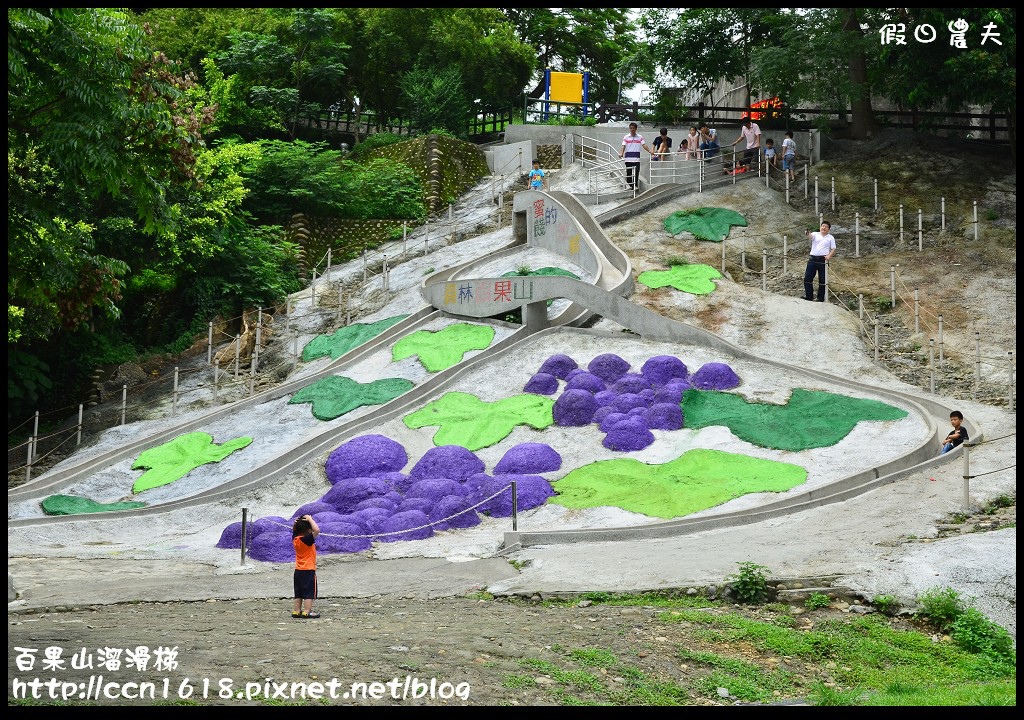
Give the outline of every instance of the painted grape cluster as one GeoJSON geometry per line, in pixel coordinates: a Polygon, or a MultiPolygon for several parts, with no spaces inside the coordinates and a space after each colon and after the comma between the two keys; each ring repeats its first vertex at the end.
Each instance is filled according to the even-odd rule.
{"type": "Polygon", "coordinates": [[[602,443],[606,448],[617,451],[637,451],[648,447],[654,440],[653,430],[676,430],[683,427],[682,396],[687,389],[714,390],[729,390],[739,385],[740,379],[728,365],[723,363],[706,363],[691,376],[686,365],[678,357],[667,355],[653,356],[644,362],[639,372],[631,371],[631,364],[616,354],[606,353],[594,357],[584,370],[569,355],[555,354],[548,358],[525,385],[524,391],[544,395],[557,394],[563,380],[564,386],[552,409],[554,423],[563,426],[584,426],[595,422],[606,435],[602,443]]]}
{"type": "MultiPolygon", "coordinates": [[[[488,475],[484,462],[464,446],[448,445],[431,448],[407,472],[403,472],[410,459],[403,445],[385,436],[371,434],[354,438],[331,452],[324,468],[332,486],[320,499],[297,508],[290,519],[278,516],[263,517],[250,524],[247,533],[248,554],[256,560],[275,562],[294,561],[291,528],[295,518],[310,513],[322,531],[316,542],[319,553],[351,553],[369,549],[373,541],[388,542],[423,539],[439,531],[471,527],[481,523],[480,514],[496,517],[509,517],[512,513],[511,481],[515,481],[518,510],[526,510],[542,505],[555,493],[550,484],[541,474],[560,470],[563,458],[552,447],[539,443],[522,443],[509,449],[488,475]]],[[[217,548],[241,548],[241,522],[234,522],[223,530],[217,548]]]]}

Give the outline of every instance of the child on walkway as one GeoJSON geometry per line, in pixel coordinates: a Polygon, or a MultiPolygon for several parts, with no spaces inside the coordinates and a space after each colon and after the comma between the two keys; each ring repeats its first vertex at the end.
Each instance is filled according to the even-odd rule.
{"type": "Polygon", "coordinates": [[[541,168],[539,159],[534,159],[532,162],[532,169],[529,173],[529,180],[531,189],[536,190],[540,190],[547,189],[547,179],[545,173],[541,168]]]}
{"type": "Polygon", "coordinates": [[[312,611],[313,601],[317,598],[316,553],[315,539],[321,532],[311,516],[307,514],[295,520],[293,527],[293,541],[296,557],[293,579],[294,591],[294,603],[292,617],[298,619],[318,619],[321,615],[312,611]]]}
{"type": "Polygon", "coordinates": [[[950,421],[953,428],[947,435],[943,442],[943,446],[940,455],[948,452],[970,439],[966,428],[962,427],[963,415],[961,411],[955,410],[950,413],[950,421]]]}
{"type": "Polygon", "coordinates": [[[793,137],[793,133],[790,129],[785,132],[785,137],[782,143],[783,157],[783,171],[789,175],[791,182],[795,182],[795,168],[796,146],[793,137]]]}
{"type": "Polygon", "coordinates": [[[769,138],[765,140],[765,146],[764,155],[767,167],[769,166],[773,168],[777,167],[776,164],[776,152],[773,139],[769,138]]]}

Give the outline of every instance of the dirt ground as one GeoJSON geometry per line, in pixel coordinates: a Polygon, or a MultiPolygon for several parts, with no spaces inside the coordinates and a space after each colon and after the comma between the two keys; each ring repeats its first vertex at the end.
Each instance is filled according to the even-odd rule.
{"type": "MultiPolygon", "coordinates": [[[[101,673],[114,682],[145,679],[157,683],[156,701],[208,704],[283,704],[291,698],[267,697],[267,682],[340,683],[332,704],[566,705],[579,703],[733,705],[745,702],[713,681],[713,667],[682,658],[680,650],[713,649],[694,623],[671,621],[671,610],[649,605],[620,606],[585,600],[550,604],[539,599],[479,596],[432,599],[397,597],[325,598],[317,604],[324,617],[318,620],[292,620],[287,599],[122,604],[8,613],[9,701],[12,681],[57,676],[64,681],[86,683],[101,673]],[[138,647],[176,647],[178,668],[150,671],[87,669],[54,672],[18,668],[16,648],[64,648],[64,653],[138,647]],[[351,682],[386,683],[397,677],[397,700],[386,685],[378,698],[351,695],[351,682]],[[412,685],[434,681],[435,695],[415,698],[405,689],[407,677],[412,685]],[[247,684],[252,698],[221,697],[223,688],[246,694],[247,684]]],[[[1015,349],[1015,171],[1012,161],[981,147],[976,154],[948,145],[948,157],[916,140],[837,146],[820,169],[851,180],[837,211],[829,213],[843,253],[835,268],[847,287],[873,300],[888,293],[888,267],[899,263],[903,277],[946,314],[950,355],[938,374],[937,394],[972,398],[974,328],[983,330],[986,359],[1015,349]],[[961,213],[946,233],[928,233],[925,251],[864,239],[859,260],[848,257],[853,212],[866,210],[853,181],[881,175],[894,189],[901,176],[900,163],[929,169],[901,186],[922,193],[940,188],[950,197],[984,198],[979,241],[961,213]]],[[[883,364],[900,379],[928,388],[927,337],[915,331],[906,306],[880,314],[883,364]]],[[[720,246],[681,240],[674,246],[649,241],[663,235],[660,212],[627,231],[610,227],[609,236],[630,254],[637,272],[663,268],[665,256],[675,254],[718,267],[720,246]]],[[[780,693],[771,703],[804,704],[813,684],[837,685],[837,667],[760,653],[744,643],[715,642],[713,650],[720,655],[796,674],[795,692],[780,693]]],[[[756,311],[731,328],[728,314],[713,297],[692,315],[668,306],[658,292],[639,289],[636,300],[668,315],[720,332],[731,341],[759,331],[756,311]]],[[[847,622],[856,617],[860,597],[837,595],[827,609],[727,606],[720,610],[763,619],[785,615],[796,628],[810,629],[827,620],[847,622]]],[[[809,205],[795,202],[792,208],[748,185],[736,192],[749,194],[752,221],[778,216],[778,228],[789,226],[795,214],[805,224],[815,221],[809,205]]],[[[969,527],[982,532],[1015,523],[1015,505],[998,518],[947,518],[938,524],[941,537],[969,527]]],[[[726,267],[734,281],[759,288],[760,239],[749,231],[749,269],[732,259],[726,267]]],[[[1006,405],[1007,374],[992,362],[975,398],[987,404],[1006,405]]],[[[802,291],[791,262],[789,276],[772,279],[769,290],[795,296],[802,291]]],[[[116,694],[98,704],[151,704],[154,700],[132,700],[116,694]]],[[[893,621],[909,627],[906,617],[893,621]]]]}

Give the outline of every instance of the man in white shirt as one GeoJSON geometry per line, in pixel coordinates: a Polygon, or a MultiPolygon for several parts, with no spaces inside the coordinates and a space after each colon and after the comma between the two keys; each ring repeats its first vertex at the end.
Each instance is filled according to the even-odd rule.
{"type": "Polygon", "coordinates": [[[814,289],[813,282],[816,274],[818,277],[818,283],[817,302],[824,302],[826,290],[826,262],[836,254],[836,242],[830,231],[830,223],[822,220],[819,232],[807,232],[811,244],[809,257],[804,276],[805,300],[812,302],[814,289]]]}
{"type": "Polygon", "coordinates": [[[633,122],[629,124],[629,133],[624,136],[619,157],[625,160],[626,180],[628,189],[632,190],[636,188],[639,182],[641,149],[645,149],[653,155],[653,151],[646,143],[642,135],[637,132],[638,124],[633,122]]]}
{"type": "Polygon", "coordinates": [[[738,164],[740,166],[748,166],[753,158],[757,157],[760,146],[761,134],[759,126],[748,117],[743,120],[740,136],[731,144],[734,146],[744,139],[746,140],[746,148],[741,159],[738,164]]]}

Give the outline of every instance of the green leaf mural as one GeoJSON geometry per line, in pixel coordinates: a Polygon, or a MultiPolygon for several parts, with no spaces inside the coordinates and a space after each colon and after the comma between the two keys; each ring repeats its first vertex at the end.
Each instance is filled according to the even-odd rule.
{"type": "Polygon", "coordinates": [[[473,451],[498,443],[510,434],[517,425],[528,425],[540,431],[553,423],[552,408],[555,400],[547,397],[531,394],[518,395],[493,402],[483,401],[471,394],[451,391],[437,400],[406,416],[403,421],[410,428],[415,429],[427,426],[439,426],[433,440],[435,445],[459,445],[473,451]]]}
{"type": "Polygon", "coordinates": [[[815,391],[797,388],[793,390],[786,405],[748,402],[741,396],[725,392],[688,390],[684,393],[682,404],[686,428],[697,429],[714,425],[727,426],[736,437],[759,446],[781,450],[798,451],[834,445],[847,436],[860,421],[888,421],[901,419],[909,414],[905,411],[879,401],[854,398],[825,391],[815,391]]]}
{"type": "Polygon", "coordinates": [[[417,354],[420,361],[429,372],[438,372],[459,363],[468,351],[486,349],[492,342],[495,332],[492,326],[463,323],[456,323],[436,332],[421,330],[410,334],[395,343],[392,349],[392,357],[395,362],[417,354]]]}
{"type": "Polygon", "coordinates": [[[709,294],[718,287],[710,280],[722,277],[721,273],[713,267],[703,264],[688,264],[686,265],[675,265],[666,271],[648,271],[641,273],[638,277],[638,282],[652,288],[658,288],[670,286],[682,291],[697,295],[709,294]]]}
{"type": "Polygon", "coordinates": [[[290,404],[311,403],[313,416],[321,420],[332,420],[364,405],[378,405],[383,404],[407,392],[414,387],[414,383],[404,378],[384,378],[366,384],[362,384],[344,376],[331,376],[305,387],[293,394],[289,401],[290,404]]]}
{"type": "Polygon", "coordinates": [[[664,220],[664,226],[667,232],[673,235],[686,231],[694,235],[697,239],[715,242],[720,242],[727,237],[732,226],[747,227],[747,222],[743,216],[737,212],[729,209],[705,207],[679,211],[672,214],[664,220]]]}
{"type": "Polygon", "coordinates": [[[106,512],[133,509],[144,507],[148,504],[140,501],[125,501],[106,503],[100,503],[84,497],[67,495],[53,495],[44,499],[40,504],[43,511],[46,515],[67,515],[106,512]]]}
{"type": "Polygon", "coordinates": [[[214,444],[212,436],[204,432],[192,432],[178,437],[164,444],[142,452],[133,464],[132,469],[150,469],[135,481],[132,490],[135,494],[176,481],[203,464],[218,462],[232,453],[249,445],[254,440],[250,437],[240,437],[218,446],[214,444]]]}
{"type": "Polygon", "coordinates": [[[308,342],[303,350],[302,358],[304,362],[327,356],[335,359],[375,337],[394,325],[408,317],[408,315],[400,315],[371,323],[355,323],[339,329],[330,335],[321,335],[308,342]]]}
{"type": "Polygon", "coordinates": [[[612,506],[654,517],[669,519],[683,516],[718,505],[746,494],[760,492],[783,492],[806,481],[806,469],[796,465],[708,449],[694,449],[686,452],[675,460],[659,465],[650,465],[634,459],[616,459],[595,462],[572,471],[552,485],[557,494],[547,502],[570,508],[587,508],[612,506]]]}

